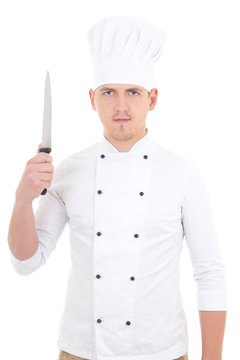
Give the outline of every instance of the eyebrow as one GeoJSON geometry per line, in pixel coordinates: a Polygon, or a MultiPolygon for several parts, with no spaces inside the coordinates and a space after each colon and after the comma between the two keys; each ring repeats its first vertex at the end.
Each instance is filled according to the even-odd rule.
{"type": "MultiPolygon", "coordinates": [[[[133,87],[131,88],[126,89],[126,91],[132,90],[131,91],[143,92],[143,89],[136,87],[133,87]]],[[[115,90],[116,90],[116,89],[108,87],[104,87],[98,90],[101,92],[112,90],[110,91],[115,90]]]]}

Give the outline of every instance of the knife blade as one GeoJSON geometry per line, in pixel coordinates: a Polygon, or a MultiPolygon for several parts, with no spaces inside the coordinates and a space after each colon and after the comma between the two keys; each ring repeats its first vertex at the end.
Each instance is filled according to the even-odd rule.
{"type": "MultiPolygon", "coordinates": [[[[44,110],[43,115],[42,136],[42,144],[40,150],[39,148],[39,152],[44,152],[49,154],[51,151],[51,121],[52,116],[51,95],[51,89],[49,72],[47,71],[45,82],[44,99],[44,110]]],[[[41,195],[45,195],[47,193],[47,189],[45,188],[41,193],[41,195]]]]}

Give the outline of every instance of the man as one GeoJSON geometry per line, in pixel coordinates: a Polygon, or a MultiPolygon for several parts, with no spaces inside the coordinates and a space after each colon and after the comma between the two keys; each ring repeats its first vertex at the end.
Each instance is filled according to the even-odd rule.
{"type": "Polygon", "coordinates": [[[208,193],[199,170],[191,161],[166,149],[151,141],[146,122],[147,113],[155,108],[158,92],[153,86],[152,66],[161,53],[166,34],[158,27],[142,19],[128,16],[119,16],[104,19],[93,26],[89,33],[90,47],[94,65],[94,83],[89,92],[92,107],[98,114],[104,129],[101,141],[62,160],[53,173],[52,160],[50,154],[40,153],[28,161],[25,171],[16,192],[16,200],[9,230],[9,243],[12,261],[17,272],[26,276],[44,264],[54,249],[65,225],[69,224],[72,267],[70,272],[67,297],[61,323],[58,343],[60,360],[80,359],[103,360],[159,360],[188,359],[188,338],[185,314],[180,293],[178,267],[184,236],[189,250],[198,291],[197,295],[202,334],[202,360],[221,360],[226,310],[226,295],[224,267],[219,250],[208,193]],[[32,209],[32,200],[47,186],[48,192],[41,200],[34,216],[32,209]]]}

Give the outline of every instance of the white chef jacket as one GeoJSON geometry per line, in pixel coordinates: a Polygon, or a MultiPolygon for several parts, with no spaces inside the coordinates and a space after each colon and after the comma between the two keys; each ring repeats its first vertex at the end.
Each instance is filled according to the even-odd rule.
{"type": "Polygon", "coordinates": [[[67,223],[70,231],[71,267],[65,305],[59,329],[58,348],[77,356],[93,360],[172,360],[185,354],[188,349],[188,333],[179,285],[179,258],[185,236],[193,268],[193,275],[197,285],[198,310],[226,310],[227,306],[224,264],[220,255],[210,202],[204,181],[197,166],[190,160],[151,141],[148,130],[146,135],[135,143],[128,152],[119,152],[103,135],[101,141],[81,151],[64,158],[55,169],[51,186],[46,195],[41,197],[35,215],[36,230],[39,240],[38,250],[31,258],[21,261],[11,255],[11,259],[17,272],[22,275],[28,275],[46,263],[67,223]]]}

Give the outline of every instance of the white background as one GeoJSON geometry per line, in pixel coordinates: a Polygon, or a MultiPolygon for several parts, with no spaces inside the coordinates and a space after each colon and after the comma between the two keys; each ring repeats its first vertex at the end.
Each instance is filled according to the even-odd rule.
{"type": "MultiPolygon", "coordinates": [[[[44,86],[46,71],[50,72],[53,110],[52,143],[53,166],[57,165],[62,158],[87,147],[98,141],[102,135],[103,128],[96,112],[92,110],[88,92],[91,87],[91,66],[86,31],[96,22],[104,17],[118,15],[136,15],[157,24],[169,34],[164,50],[155,68],[155,86],[159,91],[157,107],[149,113],[146,122],[152,140],[194,161],[201,169],[210,193],[219,237],[219,244],[226,268],[228,288],[228,309],[223,351],[223,360],[239,359],[239,302],[239,249],[240,233],[239,229],[240,179],[239,169],[240,71],[240,29],[238,1],[188,0],[152,0],[90,1],[62,0],[20,1],[7,0],[0,2],[0,70],[1,172],[0,179],[1,191],[0,264],[1,288],[0,325],[1,359],[53,360],[58,358],[57,340],[59,323],[65,300],[67,281],[70,268],[69,230],[66,228],[48,262],[36,272],[26,277],[18,275],[10,262],[10,254],[7,241],[7,234],[16,190],[27,160],[35,155],[41,140],[44,86]]],[[[187,318],[189,337],[189,360],[201,360],[201,337],[196,296],[196,291],[189,254],[184,242],[180,266],[182,295],[187,318]]],[[[33,203],[36,209],[38,198],[33,203]]]]}

